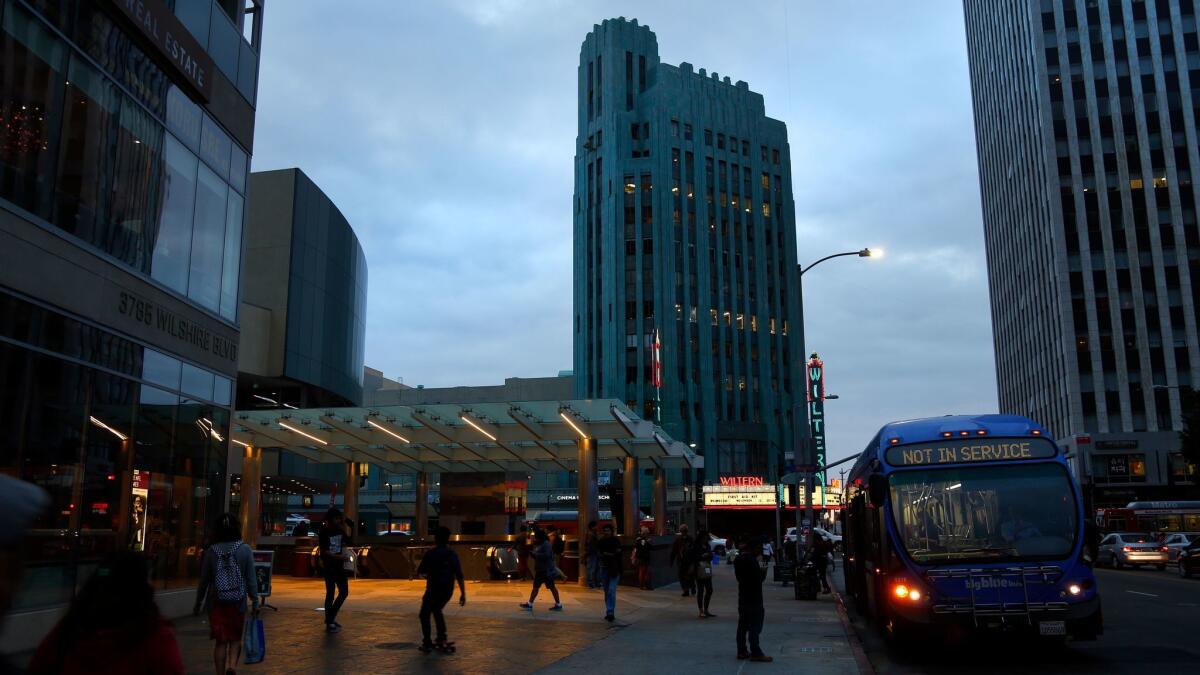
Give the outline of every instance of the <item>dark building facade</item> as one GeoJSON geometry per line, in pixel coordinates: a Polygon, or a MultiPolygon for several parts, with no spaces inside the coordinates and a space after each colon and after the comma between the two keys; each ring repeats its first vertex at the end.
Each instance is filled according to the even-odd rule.
{"type": "Polygon", "coordinates": [[[243,335],[238,386],[238,408],[249,409],[286,405],[304,407],[361,405],[363,396],[367,271],[365,254],[350,224],[324,192],[300,169],[289,169],[251,173],[245,250],[247,263],[243,271],[242,320],[243,335]]]}
{"type": "MultiPolygon", "coordinates": [[[[5,0],[0,3],[0,420],[7,438],[0,446],[0,471],[42,486],[52,497],[52,507],[37,524],[26,549],[30,572],[15,605],[22,618],[8,621],[3,648],[28,646],[56,615],[46,608],[64,604],[102,555],[132,548],[152,559],[154,584],[162,590],[193,587],[207,523],[225,508],[228,438],[238,357],[238,305],[246,179],[253,138],[262,2],[80,0],[67,2],[5,0]]],[[[179,609],[163,599],[165,612],[179,609]]]]}
{"type": "Polygon", "coordinates": [[[772,481],[804,428],[802,328],[789,148],[785,124],[766,116],[763,97],[746,85],[682,62],[678,67],[660,63],[656,38],[648,27],[620,17],[595,26],[583,42],[580,54],[574,208],[574,370],[577,397],[619,397],[645,418],[660,422],[671,436],[694,445],[705,458],[705,477],[710,481],[727,474],[756,475],[772,481]]]}
{"type": "Polygon", "coordinates": [[[1196,225],[1198,202],[1191,167],[1200,167],[1197,126],[1200,121],[1200,58],[1196,3],[1161,0],[1011,0],[1001,3],[967,0],[965,6],[1001,412],[1027,415],[1045,424],[1077,454],[1077,474],[1097,506],[1196,494],[1195,474],[1178,452],[1181,388],[1196,386],[1200,365],[1200,346],[1197,339],[1197,299],[1200,295],[1200,226],[1196,225]]]}

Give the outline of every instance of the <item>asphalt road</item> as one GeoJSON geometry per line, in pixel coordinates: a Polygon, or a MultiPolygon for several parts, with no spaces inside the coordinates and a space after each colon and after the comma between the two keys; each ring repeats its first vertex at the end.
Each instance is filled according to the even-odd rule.
{"type": "MultiPolygon", "coordinates": [[[[973,672],[1013,674],[1014,670],[1025,673],[1093,673],[1200,672],[1200,578],[1182,579],[1173,566],[1162,572],[1153,569],[1129,570],[1096,569],[1105,620],[1105,633],[1093,642],[1071,642],[1063,649],[1044,649],[1035,644],[999,640],[979,641],[951,648],[932,643],[902,652],[886,644],[874,626],[855,614],[852,603],[847,602],[852,622],[878,675],[973,672]]],[[[842,587],[840,563],[837,572],[832,575],[840,591],[842,587]]]]}

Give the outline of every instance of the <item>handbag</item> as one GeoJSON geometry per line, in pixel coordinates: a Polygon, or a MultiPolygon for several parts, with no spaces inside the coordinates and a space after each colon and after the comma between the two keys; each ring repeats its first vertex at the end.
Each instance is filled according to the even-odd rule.
{"type": "Polygon", "coordinates": [[[244,664],[254,664],[262,662],[265,657],[265,634],[264,623],[256,610],[245,624],[243,639],[244,653],[244,664]]]}
{"type": "Polygon", "coordinates": [[[711,579],[712,575],[712,567],[711,558],[704,558],[696,564],[696,578],[703,580],[711,579]]]}

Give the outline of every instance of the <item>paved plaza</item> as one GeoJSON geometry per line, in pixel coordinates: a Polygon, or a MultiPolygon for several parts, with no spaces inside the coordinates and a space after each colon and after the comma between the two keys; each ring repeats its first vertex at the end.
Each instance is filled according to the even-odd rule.
{"type": "MultiPolygon", "coordinates": [[[[268,658],[261,664],[240,667],[239,673],[268,675],[282,673],[398,672],[575,673],[583,672],[650,673],[699,671],[820,673],[833,675],[858,673],[855,658],[833,597],[824,595],[816,602],[795,601],[791,589],[768,583],[764,589],[767,623],[762,638],[764,651],[775,658],[774,664],[753,663],[735,660],[736,584],[730,566],[718,566],[714,571],[713,619],[698,619],[694,598],[682,598],[676,585],[649,591],[620,588],[615,625],[603,621],[603,593],[565,583],[561,588],[564,612],[548,612],[552,599],[543,589],[532,613],[518,609],[517,604],[528,597],[528,582],[468,582],[468,604],[459,608],[456,597],[446,608],[450,637],[460,648],[455,655],[421,654],[417,613],[424,582],[362,579],[351,583],[351,594],[339,618],[345,629],[337,634],[325,634],[321,611],[324,587],[320,580],[277,578],[271,603],[280,609],[264,611],[268,658]]],[[[212,673],[207,622],[202,617],[177,620],[176,626],[188,673],[212,673]]]]}

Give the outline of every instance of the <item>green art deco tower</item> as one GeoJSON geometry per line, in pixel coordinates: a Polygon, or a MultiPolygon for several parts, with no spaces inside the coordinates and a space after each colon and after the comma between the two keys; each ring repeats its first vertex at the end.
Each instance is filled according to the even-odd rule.
{"type": "Polygon", "coordinates": [[[575,159],[574,230],[574,371],[577,397],[619,397],[644,418],[659,421],[671,436],[694,444],[705,457],[705,475],[695,479],[714,481],[718,475],[755,475],[774,481],[796,443],[796,423],[804,424],[803,341],[789,149],[785,124],[766,116],[763,97],[745,83],[685,64],[660,64],[655,34],[646,26],[619,17],[595,26],[582,43],[578,75],[578,133],[575,159]]]}

